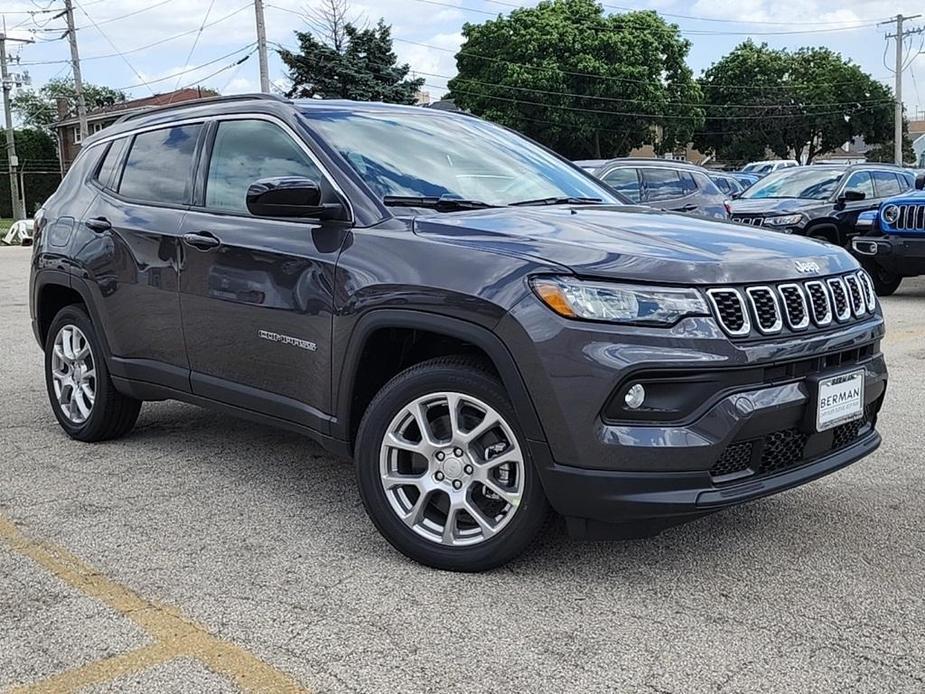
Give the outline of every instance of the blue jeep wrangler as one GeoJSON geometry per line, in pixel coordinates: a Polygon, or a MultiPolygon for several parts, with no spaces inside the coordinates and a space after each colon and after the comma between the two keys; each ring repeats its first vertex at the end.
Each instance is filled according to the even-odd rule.
{"type": "Polygon", "coordinates": [[[885,200],[878,209],[864,212],[858,217],[856,227],[859,233],[852,241],[852,249],[872,278],[878,295],[887,296],[895,292],[903,278],[917,276],[925,274],[925,189],[925,173],[916,177],[915,190],[885,200]]]}

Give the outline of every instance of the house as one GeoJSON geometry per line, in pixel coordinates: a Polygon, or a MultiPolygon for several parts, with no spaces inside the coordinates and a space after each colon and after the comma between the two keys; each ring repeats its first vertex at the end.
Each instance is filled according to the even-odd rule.
{"type": "MultiPolygon", "coordinates": [[[[88,112],[87,123],[89,134],[94,134],[115,122],[124,115],[152,107],[194,100],[217,95],[213,90],[191,87],[138,99],[121,102],[88,112]]],[[[63,100],[59,100],[59,119],[54,125],[61,171],[63,175],[77,156],[81,143],[79,120],[75,114],[69,110],[69,104],[63,100]]]]}

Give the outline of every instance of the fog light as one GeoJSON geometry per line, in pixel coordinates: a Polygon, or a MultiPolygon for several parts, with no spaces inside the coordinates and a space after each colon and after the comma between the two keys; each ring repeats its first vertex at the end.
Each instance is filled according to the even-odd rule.
{"type": "Polygon", "coordinates": [[[642,384],[637,383],[631,386],[627,391],[624,399],[627,406],[631,409],[637,409],[643,404],[646,394],[645,389],[642,384]]]}

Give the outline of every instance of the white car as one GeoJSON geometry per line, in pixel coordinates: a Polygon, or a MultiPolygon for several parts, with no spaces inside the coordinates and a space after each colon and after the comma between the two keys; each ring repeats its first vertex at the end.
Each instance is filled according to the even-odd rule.
{"type": "Polygon", "coordinates": [[[7,245],[17,245],[28,246],[32,244],[34,224],[34,220],[29,219],[21,220],[14,223],[3,238],[3,243],[7,245]]]}
{"type": "Polygon", "coordinates": [[[771,160],[752,162],[742,168],[740,172],[764,175],[786,168],[796,167],[800,165],[796,160],[790,159],[788,160],[771,160]]]}

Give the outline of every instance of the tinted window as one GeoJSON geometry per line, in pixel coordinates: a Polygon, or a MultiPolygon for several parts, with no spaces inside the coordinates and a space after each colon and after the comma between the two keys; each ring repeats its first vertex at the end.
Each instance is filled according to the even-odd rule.
{"type": "Polygon", "coordinates": [[[295,176],[306,177],[321,182],[322,174],[315,164],[294,140],[280,128],[272,123],[258,120],[225,121],[219,124],[212,151],[206,188],[206,206],[211,208],[246,213],[246,194],[248,187],[258,179],[270,177],[295,176]]]}
{"type": "Polygon", "coordinates": [[[639,202],[641,198],[640,191],[640,185],[637,170],[633,168],[617,168],[604,175],[603,180],[628,198],[634,202],[639,202]]]}
{"type": "Polygon", "coordinates": [[[843,179],[844,173],[838,169],[818,167],[803,167],[788,171],[783,171],[770,174],[751,186],[743,193],[742,198],[749,199],[797,198],[823,200],[830,197],[838,188],[839,182],[843,179]]]}
{"type": "Polygon", "coordinates": [[[682,197],[686,194],[678,172],[672,169],[650,168],[644,168],[642,174],[646,185],[647,197],[648,202],[662,201],[682,197]]]}
{"type": "Polygon", "coordinates": [[[104,187],[109,188],[115,188],[117,183],[113,178],[114,173],[120,161],[127,142],[127,138],[122,138],[111,143],[104,155],[95,179],[104,187]]]}
{"type": "Polygon", "coordinates": [[[736,190],[729,180],[725,178],[714,178],[713,181],[720,191],[727,195],[731,195],[736,190]]]}
{"type": "Polygon", "coordinates": [[[878,197],[887,197],[899,194],[903,190],[895,174],[888,172],[877,171],[872,173],[876,188],[878,197]]]}
{"type": "Polygon", "coordinates": [[[118,192],[131,199],[163,203],[181,204],[189,202],[195,148],[201,125],[195,124],[142,133],[135,137],[128,155],[118,192]]]}
{"type": "Polygon", "coordinates": [[[703,189],[712,190],[713,186],[701,176],[698,178],[689,172],[678,172],[683,190],[685,195],[689,195],[697,192],[698,188],[703,189]]]}
{"type": "Polygon", "coordinates": [[[856,190],[864,193],[866,198],[871,198],[876,197],[874,190],[873,181],[869,172],[863,171],[852,173],[845,186],[845,190],[856,190]]]}

